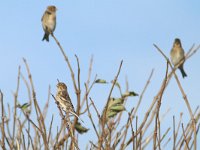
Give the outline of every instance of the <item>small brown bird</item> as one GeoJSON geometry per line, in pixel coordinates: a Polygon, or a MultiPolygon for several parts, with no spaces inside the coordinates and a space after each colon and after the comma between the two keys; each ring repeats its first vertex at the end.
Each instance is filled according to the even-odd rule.
{"type": "Polygon", "coordinates": [[[58,82],[57,86],[56,101],[57,101],[59,105],[65,113],[70,113],[78,118],[83,122],[78,116],[75,111],[72,103],[67,90],[67,86],[64,84],[66,83],[58,82]]]}
{"type": "Polygon", "coordinates": [[[56,26],[56,12],[57,8],[54,6],[48,6],[46,10],[43,15],[41,20],[42,22],[43,29],[45,33],[43,38],[42,41],[45,41],[43,40],[49,41],[49,34],[53,34],[54,31],[56,26]]]}
{"type": "Polygon", "coordinates": [[[180,39],[176,38],[174,41],[173,46],[170,53],[171,59],[171,61],[174,66],[177,66],[182,60],[183,62],[179,67],[179,71],[180,69],[183,78],[186,77],[187,77],[187,75],[184,70],[183,65],[184,65],[185,57],[184,48],[183,50],[182,45],[180,39]]]}

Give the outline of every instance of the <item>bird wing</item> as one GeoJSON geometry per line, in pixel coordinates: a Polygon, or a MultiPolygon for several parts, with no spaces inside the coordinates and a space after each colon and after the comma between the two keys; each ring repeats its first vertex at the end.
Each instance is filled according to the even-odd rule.
{"type": "Polygon", "coordinates": [[[62,101],[65,101],[66,103],[70,103],[70,105],[72,109],[67,110],[70,111],[68,112],[75,116],[79,119],[84,123],[84,121],[77,115],[75,111],[72,103],[68,93],[61,93],[65,96],[64,97],[60,97],[62,101]]]}
{"type": "Polygon", "coordinates": [[[63,91],[62,90],[61,97],[60,95],[61,100],[69,105],[70,105],[70,106],[73,112],[74,111],[75,112],[73,105],[71,101],[71,99],[68,93],[69,92],[63,91]]]}
{"type": "Polygon", "coordinates": [[[45,11],[41,19],[41,21],[43,21],[46,11],[45,11]]]}
{"type": "Polygon", "coordinates": [[[74,112],[70,110],[69,109],[69,113],[70,113],[75,116],[80,120],[82,120],[80,121],[84,123],[84,121],[74,112]]]}
{"type": "Polygon", "coordinates": [[[41,19],[42,22],[44,19],[44,17],[46,17],[50,15],[51,13],[50,12],[46,10],[43,15],[41,19]]]}

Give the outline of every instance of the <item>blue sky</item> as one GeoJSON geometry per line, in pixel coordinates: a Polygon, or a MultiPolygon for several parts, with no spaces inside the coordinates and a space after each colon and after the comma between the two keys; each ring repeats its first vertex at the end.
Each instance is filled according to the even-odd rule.
{"type": "MultiPolygon", "coordinates": [[[[119,77],[119,81],[122,85],[122,87],[125,91],[125,77],[128,77],[130,89],[135,91],[140,94],[152,69],[155,69],[151,83],[143,99],[142,105],[138,112],[143,118],[145,109],[146,110],[160,87],[165,71],[165,61],[152,45],[155,43],[168,55],[175,37],[181,38],[183,47],[186,51],[191,47],[193,43],[200,44],[199,31],[200,24],[199,15],[200,14],[199,7],[200,3],[196,0],[191,1],[181,0],[174,1],[174,0],[163,1],[155,0],[148,1],[118,0],[103,0],[99,1],[85,0],[67,1],[63,2],[57,1],[29,1],[22,0],[18,1],[2,1],[0,12],[1,16],[0,41],[0,66],[1,70],[0,79],[0,89],[3,91],[6,102],[12,103],[13,100],[12,93],[16,88],[16,83],[18,66],[22,65],[22,73],[26,76],[26,71],[22,61],[22,57],[26,58],[30,67],[36,89],[38,99],[42,108],[46,102],[48,87],[50,84],[52,88],[52,93],[55,93],[56,78],[67,83],[72,98],[76,104],[74,91],[69,70],[67,69],[66,64],[54,40],[50,36],[50,43],[42,42],[43,32],[41,24],[41,16],[48,5],[56,5],[58,9],[57,14],[57,26],[54,33],[62,45],[72,64],[73,68],[76,68],[75,53],[79,57],[81,65],[81,81],[82,91],[84,91],[84,82],[86,81],[89,62],[91,55],[95,56],[92,74],[92,80],[96,74],[101,78],[111,81],[114,77],[117,71],[120,61],[124,60],[123,66],[119,77]]],[[[198,52],[189,60],[185,64],[185,71],[189,76],[183,80],[179,71],[177,73],[189,100],[193,110],[198,106],[200,97],[199,92],[200,87],[199,80],[200,73],[199,69],[200,59],[200,53],[198,52]]],[[[161,110],[164,113],[170,106],[171,110],[163,123],[163,130],[172,125],[172,116],[174,115],[178,118],[180,111],[184,113],[184,121],[188,121],[189,115],[186,106],[183,101],[182,96],[174,79],[173,79],[165,92],[161,110]]],[[[111,85],[96,85],[90,95],[94,100],[99,110],[103,108],[111,85]]],[[[18,100],[22,103],[28,101],[25,87],[22,83],[18,100]]],[[[60,119],[57,109],[51,100],[51,108],[58,122],[60,119]]],[[[133,107],[139,98],[130,98],[127,105],[133,107]]],[[[90,123],[86,124],[91,130],[89,135],[95,135],[90,123]]],[[[119,92],[115,91],[113,96],[118,96],[119,92]]],[[[87,136],[90,140],[95,137],[87,136]]],[[[85,115],[84,119],[89,120],[85,115]]]]}

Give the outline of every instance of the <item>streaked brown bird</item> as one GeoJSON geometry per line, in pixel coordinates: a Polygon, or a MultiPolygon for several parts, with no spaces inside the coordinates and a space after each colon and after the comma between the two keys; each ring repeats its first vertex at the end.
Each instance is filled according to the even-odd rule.
{"type": "Polygon", "coordinates": [[[49,41],[49,34],[53,34],[54,31],[56,26],[56,12],[57,8],[54,6],[48,6],[42,17],[41,22],[42,20],[42,26],[45,33],[43,38],[42,41],[47,40],[45,41],[49,41]]]}
{"type": "Polygon", "coordinates": [[[182,45],[180,39],[176,38],[174,41],[173,46],[170,53],[171,59],[172,64],[175,66],[177,66],[182,60],[183,62],[184,63],[180,64],[179,69],[181,72],[183,78],[186,77],[187,77],[187,75],[184,70],[183,65],[184,65],[185,57],[184,48],[183,50],[182,45]]]}
{"type": "Polygon", "coordinates": [[[61,82],[58,82],[57,86],[56,101],[57,101],[59,105],[65,113],[69,113],[75,116],[81,120],[83,122],[78,116],[75,111],[69,95],[67,89],[67,85],[66,87],[65,83],[61,82]]]}

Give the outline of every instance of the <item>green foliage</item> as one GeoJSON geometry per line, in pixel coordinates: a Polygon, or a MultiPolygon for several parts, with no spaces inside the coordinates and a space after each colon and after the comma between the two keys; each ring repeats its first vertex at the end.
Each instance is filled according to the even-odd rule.
{"type": "Polygon", "coordinates": [[[76,131],[81,134],[86,133],[89,129],[82,126],[81,123],[77,122],[75,126],[76,131]]]}
{"type": "Polygon", "coordinates": [[[102,79],[98,79],[94,82],[96,83],[107,84],[108,82],[106,80],[102,79]]]}
{"type": "Polygon", "coordinates": [[[29,103],[25,103],[21,105],[19,104],[16,106],[24,111],[28,109],[27,108],[31,105],[29,103]]]}

